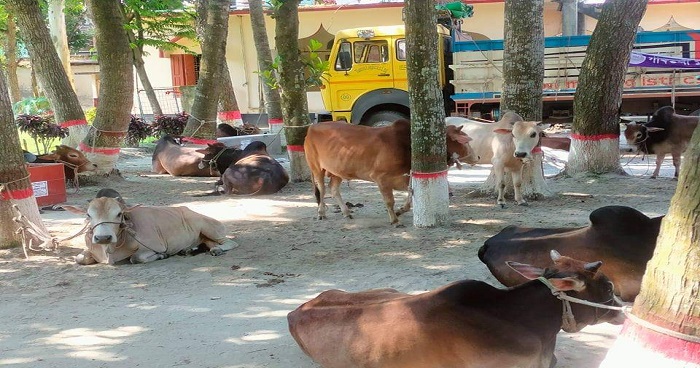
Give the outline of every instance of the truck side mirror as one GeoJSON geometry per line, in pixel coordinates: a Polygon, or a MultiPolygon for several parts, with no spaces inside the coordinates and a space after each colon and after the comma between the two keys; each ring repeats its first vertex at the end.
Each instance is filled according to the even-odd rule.
{"type": "Polygon", "coordinates": [[[338,55],[340,64],[340,70],[349,71],[352,67],[352,60],[350,52],[346,51],[340,51],[338,55]]]}

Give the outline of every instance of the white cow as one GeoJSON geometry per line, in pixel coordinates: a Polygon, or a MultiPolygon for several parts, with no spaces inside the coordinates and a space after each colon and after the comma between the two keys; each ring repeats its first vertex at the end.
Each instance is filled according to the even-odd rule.
{"type": "Polygon", "coordinates": [[[76,263],[84,265],[98,263],[114,264],[128,258],[133,263],[145,263],[166,258],[182,251],[189,251],[204,243],[212,255],[220,255],[238,245],[226,237],[226,228],[222,223],[212,218],[195,212],[185,207],[154,207],[138,206],[128,207],[114,198],[103,197],[93,199],[89,204],[87,210],[73,206],[62,206],[73,213],[87,214],[89,222],[89,230],[85,237],[87,249],[76,257],[76,263]]]}
{"type": "Polygon", "coordinates": [[[462,131],[472,138],[470,145],[480,158],[479,164],[492,164],[496,180],[496,188],[498,192],[497,204],[505,207],[504,191],[505,187],[504,180],[505,171],[512,173],[515,201],[521,205],[528,205],[521,195],[522,170],[524,163],[532,160],[532,152],[538,144],[541,132],[540,122],[524,121],[522,117],[513,112],[506,112],[497,123],[484,123],[460,117],[446,117],[445,122],[449,125],[463,125],[462,131]]]}

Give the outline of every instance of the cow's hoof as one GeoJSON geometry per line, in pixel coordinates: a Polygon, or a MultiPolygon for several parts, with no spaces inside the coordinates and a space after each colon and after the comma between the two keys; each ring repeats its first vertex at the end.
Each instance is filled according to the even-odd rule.
{"type": "Polygon", "coordinates": [[[498,203],[499,206],[500,204],[500,208],[503,209],[507,206],[506,205],[505,203],[498,203]]]}
{"type": "Polygon", "coordinates": [[[658,177],[655,176],[651,176],[650,179],[655,179],[658,177]]]}
{"type": "Polygon", "coordinates": [[[213,247],[215,248],[210,249],[209,253],[213,256],[219,256],[224,254],[225,252],[225,251],[218,247],[213,247]]]}
{"type": "Polygon", "coordinates": [[[405,228],[405,225],[401,223],[395,223],[394,226],[396,228],[405,228]]]}
{"type": "Polygon", "coordinates": [[[351,214],[347,214],[349,215],[345,216],[345,218],[349,219],[353,219],[353,216],[351,214]]]}
{"type": "Polygon", "coordinates": [[[317,220],[325,220],[326,218],[326,216],[324,215],[319,215],[318,217],[317,215],[317,220]]]}
{"type": "Polygon", "coordinates": [[[529,206],[529,203],[527,202],[522,202],[517,204],[520,206],[529,206]]]}

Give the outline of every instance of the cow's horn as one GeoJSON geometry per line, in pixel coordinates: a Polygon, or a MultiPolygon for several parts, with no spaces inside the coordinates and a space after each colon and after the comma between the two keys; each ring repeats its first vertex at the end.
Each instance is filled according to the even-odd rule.
{"type": "Polygon", "coordinates": [[[561,256],[559,252],[555,250],[551,250],[550,253],[550,257],[551,255],[552,260],[556,262],[557,261],[561,258],[561,256]]]}
{"type": "Polygon", "coordinates": [[[595,274],[598,270],[602,265],[602,261],[599,261],[595,262],[591,262],[584,265],[584,269],[595,274]]]}

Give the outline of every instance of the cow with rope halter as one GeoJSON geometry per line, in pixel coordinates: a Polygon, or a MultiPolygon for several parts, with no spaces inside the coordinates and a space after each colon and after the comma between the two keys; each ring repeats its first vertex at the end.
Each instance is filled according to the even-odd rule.
{"type": "Polygon", "coordinates": [[[622,324],[624,317],[619,300],[615,297],[612,283],[599,270],[601,262],[585,262],[563,256],[552,250],[551,257],[553,263],[546,269],[510,261],[509,266],[531,281],[509,289],[498,289],[484,282],[473,280],[463,280],[416,296],[391,289],[381,289],[352,293],[336,290],[325,291],[288,314],[289,330],[302,351],[325,368],[346,367],[417,368],[421,367],[500,368],[512,367],[549,368],[556,362],[554,355],[556,337],[560,329],[575,333],[588,325],[606,322],[622,324]]]}
{"type": "Polygon", "coordinates": [[[215,177],[220,175],[219,171],[214,170],[210,167],[200,167],[200,165],[203,155],[198,152],[199,148],[182,146],[176,138],[168,135],[165,135],[158,140],[152,157],[152,172],[160,174],[169,174],[173,176],[215,177]]]}
{"type": "Polygon", "coordinates": [[[163,259],[182,252],[191,252],[203,244],[211,255],[218,256],[238,245],[226,236],[226,228],[221,222],[193,211],[186,207],[128,206],[117,198],[106,196],[93,199],[86,209],[74,206],[62,206],[67,210],[74,213],[87,215],[88,225],[85,240],[87,249],[75,257],[76,263],[83,265],[98,263],[115,264],[127,260],[133,263],[145,263],[163,259]]]}
{"type": "Polygon", "coordinates": [[[656,154],[656,167],[650,178],[654,179],[659,175],[660,169],[667,153],[671,153],[675,170],[674,179],[678,179],[681,161],[681,156],[688,146],[691,138],[700,120],[698,116],[688,116],[676,114],[674,108],[669,105],[658,109],[652,116],[650,121],[644,124],[627,123],[624,133],[628,145],[633,146],[639,151],[645,154],[656,154]]]}
{"type": "MultiPolygon", "coordinates": [[[[66,181],[72,182],[76,188],[77,186],[77,174],[84,172],[93,171],[97,169],[97,165],[90,161],[84,154],[84,153],[74,148],[64,145],[58,145],[52,153],[36,156],[32,160],[27,162],[34,163],[62,163],[64,166],[64,172],[66,181]]],[[[25,151],[25,157],[32,157],[26,154],[29,153],[25,151]]]]}

